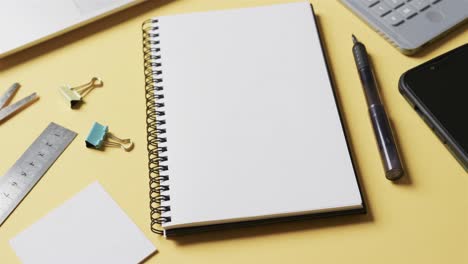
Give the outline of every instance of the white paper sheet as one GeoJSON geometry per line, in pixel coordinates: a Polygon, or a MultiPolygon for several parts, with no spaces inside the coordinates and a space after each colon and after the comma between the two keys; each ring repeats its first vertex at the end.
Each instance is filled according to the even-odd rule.
{"type": "Polygon", "coordinates": [[[66,263],[71,264],[76,263],[84,264],[103,263],[124,264],[140,262],[157,250],[152,244],[102,187],[99,183],[95,182],[83,190],[59,207],[22,232],[9,242],[23,263],[45,264],[66,263]]]}

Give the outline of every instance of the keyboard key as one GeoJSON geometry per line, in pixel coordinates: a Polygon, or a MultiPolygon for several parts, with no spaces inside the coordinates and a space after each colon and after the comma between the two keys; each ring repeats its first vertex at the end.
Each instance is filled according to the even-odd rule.
{"type": "Polygon", "coordinates": [[[405,1],[403,0],[385,0],[386,3],[393,9],[397,8],[398,7],[399,7],[405,3],[405,1]]]}
{"type": "Polygon", "coordinates": [[[368,7],[371,7],[377,3],[378,2],[380,1],[378,0],[362,0],[360,1],[368,7]]]}
{"type": "Polygon", "coordinates": [[[412,4],[417,10],[421,10],[420,11],[425,9],[429,7],[430,5],[430,1],[428,0],[414,0],[411,2],[411,6],[412,4]]]}
{"type": "Polygon", "coordinates": [[[380,3],[371,8],[373,10],[375,14],[382,17],[389,13],[391,10],[389,6],[387,4],[383,3],[380,3]]]}
{"type": "Polygon", "coordinates": [[[408,19],[409,18],[413,17],[417,13],[416,9],[413,6],[407,5],[404,6],[398,9],[397,10],[403,17],[408,19]]]}
{"type": "Polygon", "coordinates": [[[397,26],[401,25],[404,21],[403,17],[398,13],[397,12],[393,12],[391,13],[385,17],[385,19],[386,23],[392,26],[397,26]]]}

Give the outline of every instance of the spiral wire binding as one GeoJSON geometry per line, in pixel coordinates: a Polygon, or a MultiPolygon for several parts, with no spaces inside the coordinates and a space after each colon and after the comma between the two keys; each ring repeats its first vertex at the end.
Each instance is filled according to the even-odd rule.
{"type": "Polygon", "coordinates": [[[147,127],[147,137],[149,162],[150,198],[151,224],[151,230],[155,233],[163,235],[164,231],[161,225],[171,221],[171,217],[166,215],[171,209],[167,204],[171,197],[166,193],[169,191],[168,179],[169,181],[167,161],[168,157],[164,155],[167,150],[166,142],[167,138],[163,136],[166,132],[165,126],[164,97],[163,92],[160,48],[158,47],[160,43],[159,38],[159,27],[157,19],[151,19],[144,22],[142,26],[143,36],[144,70],[145,80],[147,127]]]}

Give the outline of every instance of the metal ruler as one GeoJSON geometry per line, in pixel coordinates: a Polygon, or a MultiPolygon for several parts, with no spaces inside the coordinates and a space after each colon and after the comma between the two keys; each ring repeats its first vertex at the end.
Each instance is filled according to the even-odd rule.
{"type": "Polygon", "coordinates": [[[54,123],[50,123],[46,129],[42,133],[16,162],[6,173],[0,180],[0,227],[8,217],[30,191],[78,134],[54,123]]]}

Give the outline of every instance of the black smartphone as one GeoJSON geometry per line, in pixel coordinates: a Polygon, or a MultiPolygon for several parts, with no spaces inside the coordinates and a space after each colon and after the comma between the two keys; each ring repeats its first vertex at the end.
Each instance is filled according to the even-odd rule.
{"type": "Polygon", "coordinates": [[[401,76],[399,83],[399,91],[404,96],[414,109],[447,147],[468,173],[468,44],[464,45],[446,53],[408,71],[401,76]]]}

